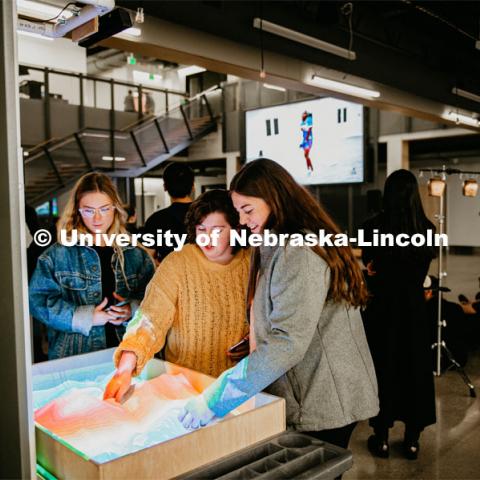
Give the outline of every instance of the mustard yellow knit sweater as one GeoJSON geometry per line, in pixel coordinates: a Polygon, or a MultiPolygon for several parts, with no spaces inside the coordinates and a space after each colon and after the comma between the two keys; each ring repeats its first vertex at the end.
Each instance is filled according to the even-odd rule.
{"type": "Polygon", "coordinates": [[[248,325],[245,319],[245,306],[250,257],[250,252],[242,248],[227,266],[208,261],[198,246],[191,244],[185,246],[181,251],[170,253],[159,266],[147,288],[145,296],[121,343],[115,352],[114,360],[117,367],[122,351],[133,351],[137,357],[137,365],[134,375],[138,375],[149,360],[165,345],[165,359],[170,362],[217,377],[225,370],[233,366],[233,362],[226,356],[227,349],[238,342],[248,331],[248,325]]]}

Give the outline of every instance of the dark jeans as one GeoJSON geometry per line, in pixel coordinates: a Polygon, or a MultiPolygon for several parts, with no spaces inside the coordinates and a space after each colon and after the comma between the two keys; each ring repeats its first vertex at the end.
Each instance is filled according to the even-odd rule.
{"type": "Polygon", "coordinates": [[[338,446],[342,448],[347,448],[353,431],[357,424],[357,422],[353,423],[343,427],[333,429],[318,431],[313,431],[303,432],[325,442],[338,446]]]}

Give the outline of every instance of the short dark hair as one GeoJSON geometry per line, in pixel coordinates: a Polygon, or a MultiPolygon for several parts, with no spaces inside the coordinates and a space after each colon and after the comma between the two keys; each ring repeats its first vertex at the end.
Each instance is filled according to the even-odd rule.
{"type": "Polygon", "coordinates": [[[127,219],[135,215],[136,214],[136,210],[135,206],[130,204],[126,204],[124,207],[125,212],[126,210],[127,215],[127,219]]]}
{"type": "Polygon", "coordinates": [[[187,196],[192,192],[194,181],[194,174],[191,168],[187,165],[175,161],[166,167],[163,173],[163,178],[166,190],[171,197],[176,198],[182,198],[187,196]]]}
{"type": "MultiPolygon", "coordinates": [[[[226,190],[215,189],[207,191],[198,197],[190,206],[185,219],[185,223],[188,236],[189,243],[195,243],[196,237],[196,226],[200,224],[203,219],[208,215],[216,212],[224,214],[226,220],[232,229],[236,229],[239,225],[239,214],[235,209],[229,194],[226,190]]],[[[236,246],[232,250],[234,254],[240,249],[236,246]]]]}

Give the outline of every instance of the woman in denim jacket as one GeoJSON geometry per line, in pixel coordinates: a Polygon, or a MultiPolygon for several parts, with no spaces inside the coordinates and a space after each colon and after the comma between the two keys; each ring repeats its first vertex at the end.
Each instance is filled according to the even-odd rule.
{"type": "MultiPolygon", "coordinates": [[[[115,242],[109,248],[102,239],[98,245],[84,246],[77,244],[68,247],[56,242],[40,256],[29,287],[30,308],[32,315],[48,327],[49,360],[98,350],[118,345],[125,331],[125,325],[135,312],[144,295],[146,286],[154,274],[154,263],[144,249],[131,246],[121,247],[115,242]],[[124,301],[129,302],[121,306],[114,305],[124,301]]],[[[115,187],[107,175],[91,173],[82,177],[74,188],[58,226],[58,241],[63,230],[70,241],[74,243],[75,233],[99,233],[112,234],[127,233],[125,226],[126,215],[115,187]]]]}

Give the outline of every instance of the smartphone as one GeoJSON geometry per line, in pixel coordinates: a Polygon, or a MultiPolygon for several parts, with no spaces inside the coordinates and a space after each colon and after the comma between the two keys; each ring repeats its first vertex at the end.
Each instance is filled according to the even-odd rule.
{"type": "Polygon", "coordinates": [[[232,353],[244,347],[249,345],[249,338],[243,338],[243,339],[228,349],[228,352],[232,353]]]}
{"type": "MultiPolygon", "coordinates": [[[[111,305],[113,306],[117,307],[121,307],[126,305],[130,302],[127,300],[123,301],[122,301],[114,305],[111,305]]],[[[105,310],[107,312],[111,310],[111,306],[108,306],[105,310]]]]}

